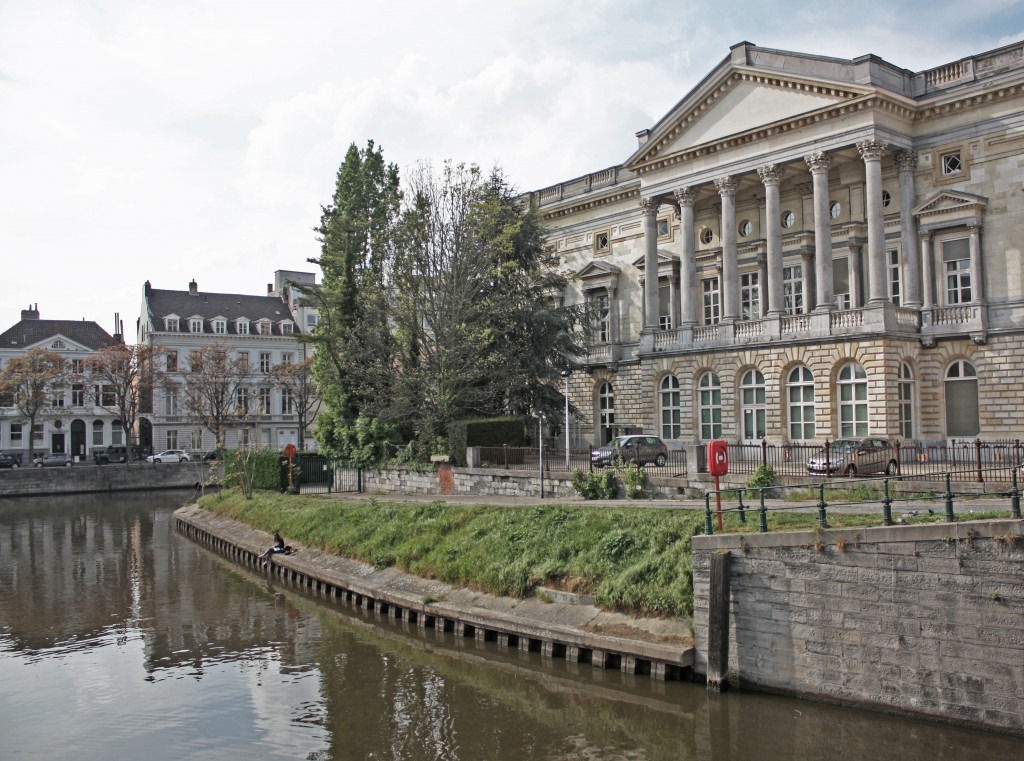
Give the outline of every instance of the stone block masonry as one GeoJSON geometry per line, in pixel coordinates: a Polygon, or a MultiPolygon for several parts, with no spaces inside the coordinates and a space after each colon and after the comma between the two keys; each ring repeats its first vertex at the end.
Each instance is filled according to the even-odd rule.
{"type": "Polygon", "coordinates": [[[1003,520],[770,534],[701,536],[694,538],[694,567],[696,672],[707,673],[710,586],[713,554],[731,552],[729,615],[729,681],[741,687],[864,706],[982,728],[1024,735],[1024,520],[1003,520]]]}

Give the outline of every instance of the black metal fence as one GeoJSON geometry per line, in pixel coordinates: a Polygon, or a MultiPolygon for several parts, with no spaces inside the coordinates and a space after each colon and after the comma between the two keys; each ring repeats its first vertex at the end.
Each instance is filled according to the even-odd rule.
{"type": "MultiPolygon", "coordinates": [[[[491,468],[499,468],[513,470],[540,470],[540,454],[539,448],[523,447],[480,447],[481,466],[491,468]]],[[[567,449],[563,448],[545,448],[543,452],[544,468],[545,472],[572,472],[577,469],[588,471],[593,470],[591,459],[592,447],[567,449]]],[[[681,449],[670,449],[667,453],[665,466],[660,467],[650,462],[642,467],[649,473],[671,477],[687,475],[687,452],[681,449]]]]}

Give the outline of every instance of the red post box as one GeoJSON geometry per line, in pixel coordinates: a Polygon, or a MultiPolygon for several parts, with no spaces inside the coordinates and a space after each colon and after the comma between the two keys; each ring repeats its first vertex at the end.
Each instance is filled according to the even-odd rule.
{"type": "Polygon", "coordinates": [[[709,471],[712,476],[716,477],[725,476],[728,472],[728,446],[726,441],[722,440],[715,440],[708,443],[708,461],[709,471]]]}

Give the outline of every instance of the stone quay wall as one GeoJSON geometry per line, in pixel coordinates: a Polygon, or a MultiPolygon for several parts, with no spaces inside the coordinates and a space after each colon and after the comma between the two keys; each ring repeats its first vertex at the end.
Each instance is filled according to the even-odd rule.
{"type": "Polygon", "coordinates": [[[0,498],[145,490],[193,488],[210,479],[207,466],[197,463],[164,464],[133,463],[129,465],[115,464],[101,466],[86,464],[64,467],[39,468],[29,467],[0,471],[0,498]]]}
{"type": "Polygon", "coordinates": [[[1024,520],[1004,520],[746,535],[695,536],[694,565],[696,672],[707,673],[708,661],[712,557],[716,553],[729,552],[728,605],[728,681],[742,687],[846,703],[1024,735],[1024,520]]]}

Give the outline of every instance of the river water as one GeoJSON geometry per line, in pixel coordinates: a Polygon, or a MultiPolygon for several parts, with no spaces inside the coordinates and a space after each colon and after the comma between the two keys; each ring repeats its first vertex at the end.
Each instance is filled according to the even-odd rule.
{"type": "Polygon", "coordinates": [[[734,761],[767,759],[873,761],[881,759],[984,761],[1024,758],[1024,740],[764,695],[712,694],[695,683],[662,683],[440,634],[334,602],[245,569],[176,533],[171,514],[190,494],[159,493],[143,495],[0,500],[0,759],[144,760],[263,759],[516,760],[643,761],[652,759],[734,761]]]}

